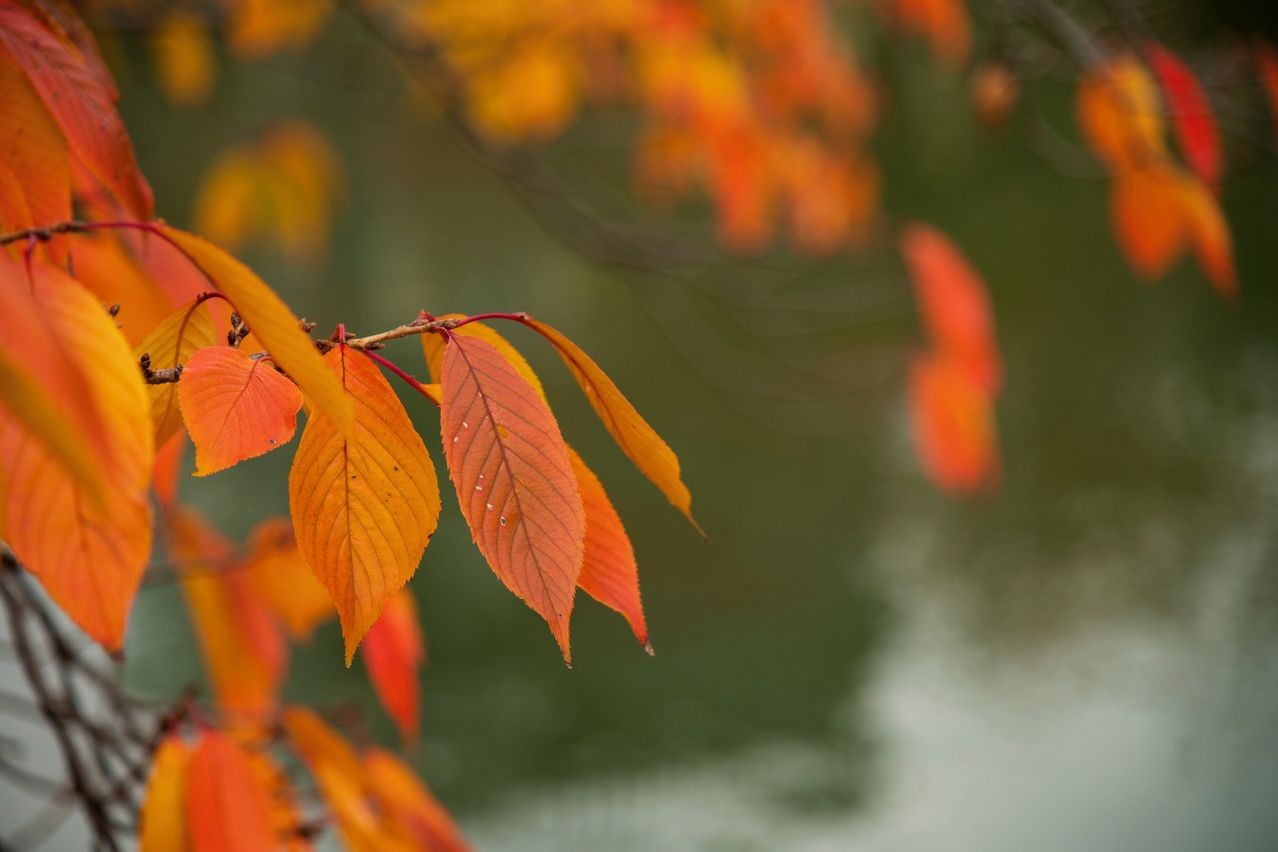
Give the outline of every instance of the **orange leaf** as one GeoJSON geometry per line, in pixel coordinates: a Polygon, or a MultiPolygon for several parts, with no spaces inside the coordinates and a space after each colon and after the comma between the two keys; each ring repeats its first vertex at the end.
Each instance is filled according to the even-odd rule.
{"type": "Polygon", "coordinates": [[[149,219],[152,215],[152,194],[137,166],[130,140],[114,105],[114,92],[103,85],[99,66],[87,60],[80,51],[60,39],[27,9],[11,0],[0,0],[0,46],[26,73],[31,83],[62,130],[71,149],[97,180],[137,219],[149,219]]]}
{"type": "Polygon", "coordinates": [[[1223,164],[1219,132],[1210,103],[1201,85],[1189,67],[1177,56],[1158,43],[1149,43],[1145,49],[1166,99],[1178,145],[1190,167],[1211,187],[1220,182],[1223,164]]]}
{"type": "Polygon", "coordinates": [[[212,729],[203,730],[189,762],[186,796],[186,815],[190,848],[194,852],[270,852],[277,846],[270,811],[270,791],[264,788],[253,768],[250,756],[224,735],[212,729]]]}
{"type": "Polygon", "coordinates": [[[704,535],[691,513],[691,495],[681,479],[680,464],[676,455],[644,419],[599,366],[579,347],[556,329],[542,322],[529,318],[526,323],[553,344],[607,430],[617,444],[645,476],[657,486],[672,504],[682,512],[699,532],[704,535]]]}
{"type": "Polygon", "coordinates": [[[143,383],[124,339],[104,309],[80,285],[51,267],[36,265],[35,295],[46,323],[84,377],[106,441],[98,460],[110,483],[110,499],[97,501],[11,416],[0,421],[0,457],[4,463],[4,536],[12,550],[77,625],[110,651],[121,649],[127,613],[139,584],[151,547],[150,513],[144,497],[153,465],[154,449],[143,383]]]}
{"type": "Polygon", "coordinates": [[[476,545],[505,585],[547,621],[566,659],[570,661],[569,626],[575,590],[583,556],[584,518],[580,495],[558,424],[543,400],[490,343],[480,339],[453,334],[446,345],[441,374],[441,428],[449,472],[476,545]]]}
{"type": "MultiPolygon", "coordinates": [[[[0,51],[0,114],[5,117],[0,126],[0,159],[17,178],[30,219],[29,225],[47,225],[71,219],[71,190],[66,141],[19,66],[0,51]]],[[[13,228],[20,227],[13,223],[5,223],[13,228]]]]}
{"type": "Polygon", "coordinates": [[[994,337],[992,313],[984,283],[956,246],[943,234],[927,225],[912,222],[902,229],[900,249],[915,287],[916,297],[929,335],[935,345],[961,362],[986,394],[995,394],[1001,386],[1003,367],[994,337]]]}
{"type": "Polygon", "coordinates": [[[1079,84],[1076,96],[1077,118],[1085,139],[1098,157],[1116,174],[1137,167],[1165,154],[1161,105],[1156,84],[1141,62],[1130,54],[1122,54],[1088,71],[1079,84]]]}
{"type": "Polygon", "coordinates": [[[388,601],[380,617],[368,631],[363,644],[363,660],[380,702],[398,726],[402,740],[410,744],[415,743],[419,734],[420,707],[418,669],[425,659],[423,639],[419,626],[416,604],[409,588],[405,587],[388,601]]]}
{"type": "Polygon", "coordinates": [[[289,476],[290,507],[299,550],[338,608],[345,645],[346,666],[350,665],[359,642],[379,616],[385,603],[411,578],[436,527],[441,504],[434,467],[401,402],[371,359],[340,345],[323,357],[358,416],[348,435],[344,435],[322,410],[315,410],[306,425],[289,476]]]}
{"type": "Polygon", "coordinates": [[[1116,239],[1132,269],[1138,274],[1149,279],[1163,277],[1183,253],[1189,226],[1182,202],[1182,191],[1180,177],[1169,168],[1142,168],[1123,173],[1114,179],[1111,198],[1111,213],[1116,239]]]}
{"type": "MultiPolygon", "coordinates": [[[[496,349],[522,379],[528,383],[543,400],[547,399],[542,383],[529,363],[500,333],[480,322],[471,322],[453,330],[452,334],[484,340],[496,349]]],[[[440,382],[445,346],[444,338],[437,334],[424,334],[420,336],[428,369],[435,382],[440,382]]],[[[450,313],[437,318],[441,320],[456,320],[465,319],[463,314],[450,313]]]]}
{"type": "Polygon", "coordinates": [[[640,597],[638,574],[633,548],[621,520],[597,477],[576,451],[569,447],[568,452],[581,493],[586,521],[583,564],[578,581],[579,587],[592,597],[625,617],[638,641],[651,653],[647,628],[640,597]]]}
{"type": "Polygon", "coordinates": [[[214,694],[227,720],[235,724],[250,724],[262,721],[274,709],[276,696],[287,667],[287,648],[269,612],[255,594],[249,577],[234,564],[233,546],[193,511],[180,506],[169,518],[169,542],[171,557],[179,570],[180,582],[214,694]]]}
{"type": "MultiPolygon", "coordinates": [[[[187,362],[196,351],[215,345],[215,331],[206,307],[192,301],[173,312],[150,332],[134,349],[132,361],[136,364],[143,355],[149,355],[152,370],[171,369],[187,362]]],[[[178,398],[178,382],[145,386],[150,404],[150,414],[156,445],[162,446],[183,427],[178,398]]]]}
{"type": "Polygon", "coordinates": [[[132,346],[136,346],[172,313],[174,303],[156,281],[149,275],[120,238],[120,233],[79,234],[71,245],[69,263],[77,279],[107,305],[119,304],[122,308],[115,318],[132,346]]]}
{"type": "Polygon", "coordinates": [[[309,638],[316,625],[336,612],[328,593],[315,577],[298,550],[291,522],[285,518],[270,518],[258,524],[250,535],[248,551],[244,569],[252,580],[257,594],[280,621],[293,639],[304,640],[309,638]]]}
{"type": "Polygon", "coordinates": [[[231,302],[275,361],[314,403],[323,414],[334,422],[343,433],[350,429],[353,415],[350,403],[332,372],[325,368],[310,338],[299,326],[298,320],[279,297],[247,267],[218,247],[194,235],[166,226],[159,226],[162,233],[190,258],[231,302]]]}
{"type": "Polygon", "coordinates": [[[186,795],[187,773],[191,755],[189,747],[181,737],[170,735],[165,738],[156,749],[139,819],[139,852],[178,852],[187,848],[186,837],[186,795]]]}
{"type": "Polygon", "coordinates": [[[430,791],[405,764],[387,751],[377,748],[370,748],[365,752],[363,763],[369,791],[377,803],[379,809],[394,828],[397,835],[402,837],[415,848],[432,850],[430,852],[465,852],[470,848],[450,816],[430,791]]]}
{"type": "Polygon", "coordinates": [[[943,353],[915,357],[910,376],[911,410],[919,454],[925,469],[938,486],[954,493],[973,493],[996,484],[999,467],[993,414],[987,396],[963,364],[943,353]]]}
{"type": "Polygon", "coordinates": [[[171,103],[181,106],[194,106],[205,102],[212,90],[217,68],[213,41],[209,36],[207,24],[201,15],[191,11],[177,9],[166,13],[148,40],[160,89],[171,103]]]}
{"type": "Polygon", "coordinates": [[[196,449],[196,476],[205,476],[230,467],[243,460],[262,455],[291,440],[296,428],[296,416],[302,405],[302,394],[292,382],[260,359],[256,360],[238,348],[222,346],[202,349],[188,359],[178,386],[178,399],[183,418],[196,449]]]}

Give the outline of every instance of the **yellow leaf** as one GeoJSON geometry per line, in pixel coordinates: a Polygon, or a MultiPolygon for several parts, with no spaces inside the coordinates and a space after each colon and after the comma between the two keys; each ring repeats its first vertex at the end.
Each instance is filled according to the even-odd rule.
{"type": "Polygon", "coordinates": [[[192,260],[230,301],[268,351],[277,365],[287,373],[325,416],[332,420],[343,434],[350,430],[353,418],[351,405],[334,374],[325,367],[311,339],[299,326],[298,320],[279,297],[250,269],[218,247],[196,236],[161,224],[160,231],[192,260]]]}
{"type": "Polygon", "coordinates": [[[321,409],[314,412],[306,425],[289,477],[290,507],[299,550],[338,608],[345,644],[346,665],[350,665],[360,640],[377,619],[384,605],[411,577],[436,526],[441,505],[434,467],[400,400],[370,358],[340,345],[323,357],[357,414],[353,428],[344,436],[321,409]]]}
{"type": "MultiPolygon", "coordinates": [[[[185,364],[193,354],[201,349],[215,345],[215,331],[207,310],[200,303],[190,302],[171,314],[152,330],[134,350],[134,364],[144,355],[149,355],[152,370],[172,369],[181,364],[185,364]]],[[[164,445],[182,426],[177,394],[178,382],[146,386],[155,443],[157,447],[164,445]]]]}
{"type": "Polygon", "coordinates": [[[205,102],[212,91],[216,70],[213,42],[209,35],[207,25],[202,16],[192,11],[178,9],[170,12],[163,18],[149,38],[150,49],[161,91],[171,103],[181,106],[194,106],[205,102]]]}
{"type": "Polygon", "coordinates": [[[705,535],[691,513],[691,494],[681,479],[680,464],[676,455],[638,412],[597,364],[579,347],[555,328],[529,317],[525,322],[553,344],[607,430],[621,449],[647,478],[654,483],[674,506],[680,510],[700,533],[705,535]]]}
{"type": "Polygon", "coordinates": [[[164,739],[156,750],[140,815],[139,836],[139,852],[179,852],[186,849],[185,791],[187,770],[190,758],[190,749],[180,737],[171,735],[164,739]]]}

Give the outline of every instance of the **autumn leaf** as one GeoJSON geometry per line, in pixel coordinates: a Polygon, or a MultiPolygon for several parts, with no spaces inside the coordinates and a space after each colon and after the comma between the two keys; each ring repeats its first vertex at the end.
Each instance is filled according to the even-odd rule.
{"type": "Polygon", "coordinates": [[[230,301],[277,364],[343,433],[351,429],[352,415],[351,404],[331,371],[325,368],[311,340],[300,327],[298,320],[279,297],[247,267],[218,247],[196,236],[161,224],[159,231],[177,246],[214,284],[230,301]]]}
{"type": "Polygon", "coordinates": [[[216,74],[216,61],[214,43],[208,32],[208,24],[200,14],[189,10],[175,9],[165,14],[149,37],[148,42],[160,89],[169,102],[182,107],[196,106],[205,102],[212,91],[216,74]]]}
{"type": "Polygon", "coordinates": [[[59,606],[87,634],[113,652],[122,647],[126,618],[151,550],[151,523],[145,493],[150,479],[154,449],[144,387],[125,340],[100,304],[76,282],[48,266],[35,266],[35,298],[54,339],[59,341],[84,377],[105,438],[99,462],[110,483],[110,499],[95,502],[74,477],[12,416],[0,418],[0,459],[4,460],[3,528],[6,542],[59,606]]]}
{"type": "Polygon", "coordinates": [[[115,317],[130,344],[135,347],[173,313],[174,302],[126,246],[119,233],[98,232],[78,235],[68,250],[69,267],[74,270],[74,277],[105,304],[122,306],[115,317]]]}
{"type": "Polygon", "coordinates": [[[236,563],[232,545],[191,509],[179,507],[168,518],[169,547],[215,698],[228,721],[236,725],[262,722],[275,707],[276,695],[287,669],[287,648],[272,617],[252,586],[250,577],[236,563]]]}
{"type": "Polygon", "coordinates": [[[61,129],[72,151],[98,182],[108,189],[130,214],[139,219],[150,219],[152,214],[152,191],[138,169],[131,142],[114,105],[114,92],[103,84],[99,66],[85,59],[85,55],[60,39],[24,6],[12,0],[0,0],[0,46],[25,72],[30,82],[61,129]]]}
{"type": "MultiPolygon", "coordinates": [[[[149,356],[152,370],[173,369],[187,362],[195,353],[215,344],[215,331],[207,310],[199,301],[186,304],[172,313],[154,328],[134,350],[134,364],[144,355],[149,356]]],[[[156,446],[163,446],[183,427],[178,398],[178,383],[165,383],[146,386],[156,446]]]]}
{"type": "Polygon", "coordinates": [[[189,845],[192,852],[273,852],[277,845],[270,812],[271,791],[263,787],[247,753],[225,735],[213,729],[205,729],[201,733],[189,761],[185,801],[189,845]]]}
{"type": "Polygon", "coordinates": [[[302,395],[293,383],[274,369],[265,359],[254,359],[239,348],[220,346],[201,349],[187,360],[178,388],[178,399],[184,421],[196,449],[196,476],[205,476],[266,453],[290,441],[296,428],[296,416],[302,405],[302,395]]]}
{"type": "MultiPolygon", "coordinates": [[[[479,339],[493,346],[523,380],[528,383],[543,400],[547,399],[543,386],[538,376],[524,356],[510,344],[503,335],[481,322],[469,322],[452,330],[452,334],[479,339]]],[[[429,372],[434,381],[438,383],[440,379],[446,345],[443,336],[436,334],[424,334],[420,337],[429,372]]],[[[451,313],[440,316],[437,320],[461,320],[466,317],[461,314],[451,313]]]]}
{"type": "Polygon", "coordinates": [[[345,436],[323,410],[315,410],[306,426],[289,475],[290,507],[299,550],[338,608],[349,667],[357,645],[381,613],[384,604],[411,578],[436,527],[441,506],[434,467],[401,402],[370,358],[339,345],[323,357],[330,375],[336,376],[348,405],[357,412],[353,428],[345,436]]]}
{"type": "Polygon", "coordinates": [[[640,598],[638,574],[633,548],[620,518],[597,477],[576,451],[569,447],[568,452],[582,497],[586,522],[583,563],[578,581],[579,587],[592,597],[625,617],[638,641],[651,653],[646,622],[640,598]]]}
{"type": "Polygon", "coordinates": [[[403,839],[414,848],[427,849],[433,852],[465,852],[470,848],[451,817],[427,787],[402,761],[383,749],[371,748],[364,753],[363,764],[367,788],[380,810],[392,827],[393,833],[403,839]]]}
{"type": "Polygon", "coordinates": [[[1157,85],[1143,64],[1131,54],[1121,54],[1090,69],[1079,83],[1076,96],[1077,118],[1085,139],[1098,157],[1115,173],[1141,167],[1151,159],[1165,155],[1162,114],[1157,85]]]}
{"type": "Polygon", "coordinates": [[[673,505],[680,510],[700,533],[704,535],[691,513],[691,495],[681,479],[679,459],[597,364],[579,347],[555,328],[529,317],[526,323],[553,344],[605,427],[616,443],[646,477],[656,485],[673,505]]]}
{"type": "Polygon", "coordinates": [[[918,223],[911,223],[902,228],[900,249],[914,286],[924,325],[932,342],[936,347],[949,353],[970,371],[975,382],[987,394],[997,393],[1003,382],[1003,366],[994,336],[993,316],[985,286],[980,277],[949,238],[932,227],[918,223]]]}
{"type": "Polygon", "coordinates": [[[1145,50],[1166,99],[1178,145],[1186,160],[1195,173],[1210,186],[1216,186],[1220,181],[1223,165],[1220,136],[1210,102],[1199,81],[1192,71],[1180,58],[1159,43],[1148,43],[1145,50]]]}
{"type": "Polygon", "coordinates": [[[398,727],[403,741],[410,745],[418,740],[420,707],[418,671],[425,659],[424,642],[418,622],[417,607],[409,587],[406,587],[388,601],[379,618],[366,634],[362,647],[363,660],[379,700],[398,727]]]}
{"type": "Polygon", "coordinates": [[[294,640],[307,640],[318,624],[336,613],[328,593],[315,577],[298,550],[291,521],[286,518],[270,518],[258,524],[250,535],[244,567],[262,601],[274,614],[294,640]]]}
{"type": "Polygon", "coordinates": [[[22,68],[0,51],[0,112],[5,118],[0,125],[0,160],[15,177],[22,207],[27,211],[29,222],[5,222],[6,226],[13,229],[33,225],[46,225],[71,219],[71,190],[66,141],[36,92],[32,89],[22,68]]]}
{"type": "Polygon", "coordinates": [[[163,739],[156,749],[139,817],[139,852],[175,852],[186,849],[186,795],[187,775],[192,751],[180,736],[170,735],[163,739]]]}
{"type": "Polygon", "coordinates": [[[545,619],[569,662],[569,623],[583,555],[584,517],[580,495],[558,424],[546,404],[492,345],[478,338],[452,334],[445,350],[440,378],[442,392],[441,427],[448,469],[475,543],[504,584],[545,619]]]}
{"type": "Polygon", "coordinates": [[[990,402],[985,392],[962,362],[944,353],[916,356],[910,372],[910,391],[911,411],[919,455],[925,469],[939,487],[958,494],[972,494],[991,487],[998,481],[999,469],[994,418],[990,402]]]}

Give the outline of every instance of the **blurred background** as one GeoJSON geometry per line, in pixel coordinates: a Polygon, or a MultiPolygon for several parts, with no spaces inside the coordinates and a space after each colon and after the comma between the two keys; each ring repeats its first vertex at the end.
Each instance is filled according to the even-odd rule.
{"type": "MultiPolygon", "coordinates": [[[[989,286],[1008,378],[997,411],[1003,475],[996,491],[960,501],[936,491],[915,461],[906,409],[907,362],[920,337],[907,277],[885,238],[820,262],[779,249],[744,258],[717,250],[708,214],[695,203],[666,211],[634,201],[629,171],[633,121],[622,112],[594,113],[537,151],[538,182],[478,154],[357,17],[337,13],[304,50],[249,63],[219,52],[217,87],[200,107],[177,110],[156,86],[143,37],[127,30],[102,33],[141,164],[154,186],[160,216],[189,226],[202,176],[219,155],[286,117],[311,123],[333,146],[343,174],[326,246],[300,261],[264,244],[239,251],[301,316],[368,334],[429,312],[528,311],[562,329],[592,354],[678,453],[709,543],[703,543],[614,447],[551,350],[518,328],[508,334],[538,368],[565,432],[607,484],[635,545],[655,657],[644,655],[618,616],[581,596],[574,621],[574,669],[566,670],[542,621],[503,589],[471,543],[452,496],[413,585],[431,650],[423,681],[423,738],[409,757],[479,848],[501,850],[1269,850],[1278,845],[1278,257],[1273,247],[1278,175],[1273,155],[1242,143],[1222,196],[1234,234],[1242,295],[1233,305],[1217,297],[1190,263],[1153,286],[1134,279],[1114,245],[1105,211],[1106,183],[1075,140],[1068,78],[1041,80],[1018,108],[1030,115],[993,134],[973,119],[965,77],[935,66],[918,43],[877,44],[869,51],[891,97],[875,139],[887,218],[934,222],[960,245],[989,286]]],[[[177,587],[160,581],[144,587],[128,633],[126,680],[137,693],[166,699],[203,675],[177,587]]],[[[287,514],[288,448],[205,480],[184,480],[181,494],[238,539],[263,517],[287,514]]],[[[286,696],[354,710],[374,739],[397,742],[359,664],[344,671],[336,623],[296,650],[286,696]]],[[[1229,11],[1176,3],[1165,10],[1165,38],[1197,44],[1229,11]]],[[[424,399],[403,396],[441,471],[437,413],[424,399]]],[[[419,377],[427,373],[412,339],[385,352],[419,377]]]]}

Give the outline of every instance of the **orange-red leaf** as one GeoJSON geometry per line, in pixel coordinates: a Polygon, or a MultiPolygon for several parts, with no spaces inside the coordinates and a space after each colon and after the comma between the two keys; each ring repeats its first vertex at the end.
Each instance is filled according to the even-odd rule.
{"type": "Polygon", "coordinates": [[[409,744],[415,743],[419,733],[420,704],[419,689],[419,668],[425,660],[425,648],[418,620],[417,607],[410,588],[406,587],[388,601],[380,617],[369,630],[362,646],[364,663],[380,702],[398,726],[402,740],[409,744]]]}
{"type": "Polygon", "coordinates": [[[160,226],[162,233],[190,258],[230,301],[282,370],[289,375],[325,416],[334,422],[343,433],[350,429],[353,415],[351,404],[332,371],[325,367],[310,338],[300,327],[298,319],[275,293],[247,267],[218,247],[194,235],[166,226],[160,226]]]}
{"type": "Polygon", "coordinates": [[[99,65],[87,60],[82,52],[60,38],[27,9],[12,0],[0,0],[0,48],[22,67],[31,83],[62,130],[72,151],[98,182],[108,189],[130,214],[140,219],[150,219],[152,214],[152,197],[150,189],[137,166],[130,140],[114,105],[114,92],[102,84],[99,65]]]}
{"type": "Polygon", "coordinates": [[[580,588],[592,597],[625,617],[638,641],[650,651],[647,627],[640,597],[638,573],[633,548],[620,518],[597,477],[576,451],[569,447],[569,455],[581,493],[586,521],[583,564],[578,581],[580,588]]]}
{"type": "MultiPolygon", "coordinates": [[[[0,115],[5,117],[0,124],[0,159],[16,178],[31,222],[22,225],[48,225],[71,218],[71,188],[65,139],[38,96],[30,86],[22,69],[0,51],[0,115]]],[[[17,228],[18,224],[6,222],[7,226],[17,228]]]]}
{"type": "Polygon", "coordinates": [[[296,429],[296,416],[302,405],[302,395],[295,385],[262,359],[255,359],[240,349],[227,346],[203,348],[187,360],[178,388],[178,399],[184,421],[196,449],[196,476],[204,476],[228,468],[243,460],[262,455],[290,441],[296,429]]]}
{"type": "Polygon", "coordinates": [[[369,748],[365,753],[363,762],[368,790],[397,837],[401,837],[414,848],[430,850],[434,852],[465,852],[470,848],[451,817],[422,781],[401,761],[387,751],[377,748],[369,748]]]}
{"type": "Polygon", "coordinates": [[[700,528],[691,514],[691,494],[681,478],[680,463],[673,451],[646,421],[599,366],[579,347],[556,329],[544,323],[530,318],[526,323],[553,344],[607,430],[621,449],[647,478],[655,484],[675,507],[679,509],[700,532],[700,528]]]}
{"type": "Polygon", "coordinates": [[[1000,475],[993,413],[989,399],[963,363],[943,353],[917,356],[911,369],[910,386],[912,418],[919,454],[925,469],[939,487],[960,494],[974,493],[994,485],[1000,475]]]}
{"type": "Polygon", "coordinates": [[[945,235],[927,225],[912,223],[904,227],[900,240],[900,249],[914,285],[924,324],[934,345],[949,353],[971,372],[973,379],[986,394],[996,393],[1002,384],[1003,367],[994,336],[994,323],[987,293],[983,282],[958,249],[945,235]]]}
{"type": "Polygon", "coordinates": [[[148,783],[140,814],[138,852],[180,852],[186,848],[186,793],[187,775],[191,752],[182,737],[171,735],[164,739],[156,749],[148,783]]]}
{"type": "MultiPolygon", "coordinates": [[[[527,360],[499,333],[490,327],[480,322],[470,322],[454,330],[452,334],[481,339],[493,346],[511,366],[519,376],[527,382],[543,400],[547,398],[539,378],[527,360]]],[[[421,338],[424,354],[431,377],[436,382],[440,382],[445,346],[444,338],[437,334],[422,334],[421,338]]],[[[462,320],[465,315],[453,313],[440,316],[440,320],[462,320]]]]}
{"type": "MultiPolygon", "coordinates": [[[[187,362],[196,352],[215,344],[215,330],[206,307],[192,301],[176,310],[156,326],[133,350],[135,364],[143,355],[149,356],[152,370],[171,369],[187,362]]],[[[176,382],[146,386],[156,446],[163,446],[182,426],[176,382]]]]}
{"type": "Polygon", "coordinates": [[[227,720],[235,724],[250,724],[263,721],[274,708],[277,693],[287,667],[287,647],[270,613],[256,595],[248,575],[235,564],[232,545],[191,509],[178,508],[171,516],[168,531],[169,545],[215,698],[227,720]]]}
{"type": "Polygon", "coordinates": [[[3,461],[3,529],[7,544],[75,623],[110,650],[121,649],[127,613],[139,584],[151,547],[150,513],[145,498],[155,454],[143,383],[125,340],[104,309],[80,285],[51,267],[36,265],[35,297],[49,329],[85,378],[105,441],[98,461],[109,480],[110,499],[96,500],[13,416],[0,416],[0,457],[3,461]]]}
{"type": "Polygon", "coordinates": [[[434,467],[400,400],[372,361],[360,353],[338,345],[323,358],[357,416],[350,432],[346,436],[322,409],[314,411],[305,428],[289,476],[290,507],[299,550],[336,605],[341,622],[348,666],[361,639],[379,616],[384,605],[411,577],[437,524],[440,500],[434,467]]]}
{"type": "Polygon", "coordinates": [[[569,626],[577,580],[582,564],[585,523],[580,494],[557,422],[547,405],[491,344],[479,338],[453,334],[446,346],[441,373],[441,428],[449,472],[474,541],[502,582],[547,621],[566,658],[570,660],[569,626]]]}
{"type": "Polygon", "coordinates": [[[211,729],[202,732],[189,762],[186,795],[186,813],[189,847],[194,852],[273,852],[277,844],[271,817],[270,790],[266,789],[252,766],[251,757],[225,735],[211,729]]]}
{"type": "Polygon", "coordinates": [[[1189,67],[1177,56],[1160,44],[1150,43],[1146,48],[1146,52],[1166,99],[1177,141],[1190,167],[1210,186],[1216,186],[1221,178],[1223,163],[1219,132],[1210,103],[1201,85],[1189,67]]]}
{"type": "Polygon", "coordinates": [[[336,613],[334,605],[327,592],[315,577],[298,550],[291,522],[286,518],[269,518],[256,526],[249,538],[248,553],[244,569],[251,579],[257,594],[280,621],[294,640],[307,640],[318,624],[336,613]]]}

